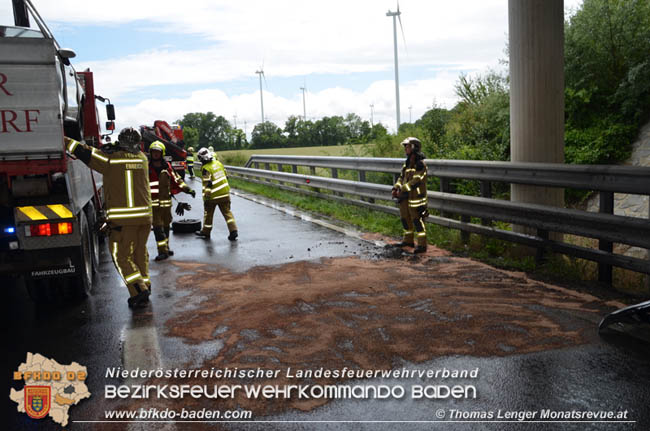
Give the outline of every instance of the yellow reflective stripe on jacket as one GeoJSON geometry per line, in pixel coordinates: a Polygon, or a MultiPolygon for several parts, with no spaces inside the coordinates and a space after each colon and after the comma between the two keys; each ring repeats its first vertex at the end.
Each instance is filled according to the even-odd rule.
{"type": "Polygon", "coordinates": [[[128,218],[146,217],[151,216],[151,212],[141,212],[143,213],[122,214],[118,214],[108,215],[107,218],[109,220],[130,219],[128,218]]]}
{"type": "Polygon", "coordinates": [[[110,164],[117,164],[136,163],[140,163],[144,162],[140,159],[136,158],[127,158],[125,159],[110,159],[110,164]]]}
{"type": "Polygon", "coordinates": [[[229,183],[225,182],[224,183],[216,187],[214,187],[210,189],[208,189],[208,192],[212,193],[222,189],[228,186],[228,184],[229,183]]]}
{"type": "Polygon", "coordinates": [[[133,182],[133,172],[130,170],[126,170],[125,173],[126,196],[127,206],[129,207],[133,207],[134,205],[133,182]]]}
{"type": "Polygon", "coordinates": [[[101,154],[97,149],[93,147],[91,150],[91,156],[103,162],[108,162],[109,160],[109,158],[101,154]]]}
{"type": "Polygon", "coordinates": [[[79,142],[75,140],[71,140],[71,142],[69,143],[67,148],[70,153],[74,153],[75,148],[79,145],[79,142]]]}
{"type": "Polygon", "coordinates": [[[149,208],[146,206],[142,206],[138,207],[125,207],[111,208],[107,210],[108,215],[109,214],[113,213],[117,213],[134,212],[147,210],[149,208]]]}

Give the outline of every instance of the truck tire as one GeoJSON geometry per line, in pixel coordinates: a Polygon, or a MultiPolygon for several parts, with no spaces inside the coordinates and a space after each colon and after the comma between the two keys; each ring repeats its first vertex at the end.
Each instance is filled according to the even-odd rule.
{"type": "Polygon", "coordinates": [[[192,233],[201,229],[201,224],[202,224],[201,220],[195,219],[184,219],[180,220],[172,221],[172,229],[175,234],[182,233],[192,233]]]}
{"type": "Polygon", "coordinates": [[[89,294],[91,290],[94,271],[93,268],[93,233],[85,213],[82,210],[79,214],[79,218],[82,241],[78,258],[75,264],[80,266],[80,272],[78,276],[71,279],[73,282],[71,288],[71,296],[79,298],[86,298],[89,294]]]}
{"type": "Polygon", "coordinates": [[[91,244],[91,259],[93,271],[94,274],[97,274],[99,270],[99,258],[100,252],[99,250],[100,236],[98,232],[95,232],[94,227],[96,223],[97,218],[96,214],[95,207],[92,200],[86,205],[85,211],[87,218],[91,244]]]}

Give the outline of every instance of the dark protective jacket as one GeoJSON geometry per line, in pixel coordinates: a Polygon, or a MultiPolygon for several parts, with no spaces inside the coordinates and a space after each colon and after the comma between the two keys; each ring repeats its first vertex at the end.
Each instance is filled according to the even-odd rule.
{"type": "Polygon", "coordinates": [[[412,156],[408,157],[403,165],[402,170],[394,187],[399,189],[403,192],[408,193],[409,207],[416,208],[427,204],[427,168],[424,162],[424,156],[420,153],[416,153],[412,156]]]}
{"type": "Polygon", "coordinates": [[[149,166],[149,184],[151,191],[152,206],[155,208],[171,208],[172,204],[172,195],[176,194],[181,191],[190,193],[191,189],[173,169],[168,161],[161,160],[162,167],[157,169],[151,162],[149,166]]]}
{"type": "Polygon", "coordinates": [[[119,149],[112,151],[98,149],[77,141],[71,140],[68,144],[68,151],[84,162],[91,168],[103,174],[104,191],[107,211],[107,221],[114,225],[131,225],[152,224],[152,206],[148,175],[148,161],[146,156],[140,152],[136,154],[119,149]]]}

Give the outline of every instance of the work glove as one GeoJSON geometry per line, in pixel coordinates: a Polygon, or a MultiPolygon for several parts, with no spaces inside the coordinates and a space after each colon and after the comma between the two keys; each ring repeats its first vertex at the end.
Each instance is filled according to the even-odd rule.
{"type": "Polygon", "coordinates": [[[185,211],[187,210],[187,211],[191,210],[191,206],[189,203],[179,202],[175,211],[177,215],[182,216],[183,216],[185,211]]]}
{"type": "Polygon", "coordinates": [[[196,192],[192,189],[189,190],[191,191],[188,192],[194,199],[196,195],[196,192]]]}

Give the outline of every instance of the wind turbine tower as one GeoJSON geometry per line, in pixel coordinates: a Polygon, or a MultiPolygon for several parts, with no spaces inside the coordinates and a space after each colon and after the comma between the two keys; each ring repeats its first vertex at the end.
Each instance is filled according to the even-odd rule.
{"type": "Polygon", "coordinates": [[[396,26],[396,16],[400,23],[400,27],[402,30],[402,36],[403,34],[403,29],[400,17],[401,13],[399,9],[399,5],[397,2],[397,11],[395,12],[388,11],[385,15],[393,18],[394,42],[394,52],[395,74],[396,105],[396,133],[398,132],[400,124],[400,107],[399,84],[398,61],[397,39],[396,26]]]}
{"type": "Polygon", "coordinates": [[[370,108],[371,118],[370,117],[371,123],[371,127],[374,127],[373,119],[374,115],[374,104],[369,104],[370,108]]]}
{"type": "Polygon", "coordinates": [[[260,91],[261,109],[262,123],[264,123],[265,119],[264,114],[263,99],[262,82],[262,78],[264,74],[263,68],[259,68],[261,69],[255,72],[255,73],[259,75],[260,91]]]}
{"type": "Polygon", "coordinates": [[[303,102],[303,121],[306,121],[307,117],[306,116],[306,107],[305,96],[305,92],[306,88],[304,86],[299,88],[302,90],[303,102]]]}

